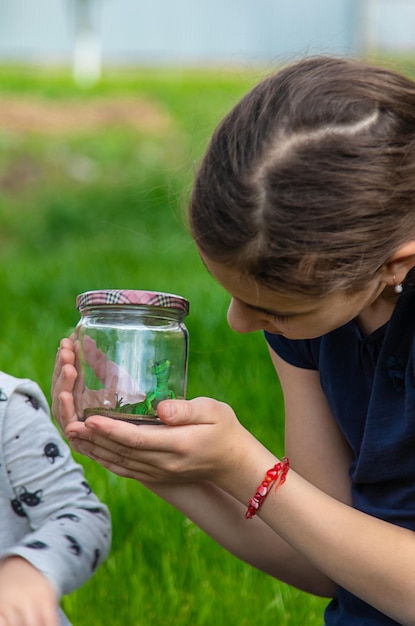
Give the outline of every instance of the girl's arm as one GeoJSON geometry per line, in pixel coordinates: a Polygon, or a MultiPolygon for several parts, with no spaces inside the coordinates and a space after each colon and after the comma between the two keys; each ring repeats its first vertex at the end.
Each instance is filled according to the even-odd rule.
{"type": "Polygon", "coordinates": [[[269,348],[270,355],[278,376],[283,392],[285,407],[285,454],[289,457],[291,466],[295,471],[328,494],[345,503],[351,504],[351,487],[348,472],[352,457],[351,451],[331,413],[326,397],[321,388],[318,371],[294,367],[281,359],[273,350],[269,348]]]}
{"type": "MultiPolygon", "coordinates": [[[[182,481],[175,485],[172,480],[153,482],[141,478],[142,484],[182,512],[214,539],[233,554],[257,568],[277,578],[311,593],[331,597],[336,593],[336,586],[299,554],[258,518],[254,519],[248,524],[245,518],[246,506],[209,481],[182,481]]],[[[73,365],[75,361],[72,341],[64,338],[58,353],[52,386],[53,412],[62,429],[72,421],[76,421],[72,392],[76,377],[76,371],[73,365]],[[59,402],[59,395],[63,395],[63,402],[59,402]]],[[[104,461],[99,461],[114,472],[125,476],[138,477],[128,472],[128,468],[124,466],[119,467],[106,465],[104,461]]],[[[130,427],[132,437],[139,432],[136,425],[130,427]]],[[[75,427],[83,429],[83,424],[77,423],[75,427]]],[[[270,462],[274,463],[274,457],[269,453],[270,462]]],[[[118,427],[109,419],[108,425],[118,427]]],[[[252,443],[259,445],[253,437],[252,443]]],[[[127,463],[126,457],[121,463],[127,463]]],[[[79,446],[73,445],[80,451],[79,446]]],[[[123,424],[128,429],[129,425],[123,424]]]]}
{"type": "MultiPolygon", "coordinates": [[[[415,625],[415,536],[412,532],[374,518],[352,508],[347,473],[350,454],[336,427],[331,423],[328,409],[315,372],[307,372],[280,362],[274,357],[283,384],[288,418],[287,444],[295,466],[288,474],[286,483],[277,492],[271,491],[258,515],[276,536],[270,542],[275,575],[279,576],[286,568],[289,573],[283,580],[296,579],[300,562],[310,563],[309,572],[321,572],[320,581],[332,580],[402,624],[415,625]],[[301,438],[301,426],[311,425],[301,438]],[[282,540],[292,549],[284,551],[282,540]]],[[[201,524],[199,508],[207,516],[208,532],[228,548],[235,541],[243,554],[253,555],[257,543],[260,547],[261,561],[267,563],[267,556],[259,531],[248,538],[246,533],[232,539],[233,523],[239,513],[224,502],[238,501],[242,514],[267,470],[276,462],[275,456],[243,428],[228,405],[206,398],[166,401],[158,405],[159,416],[169,428],[158,426],[136,426],[93,415],[83,423],[73,421],[73,403],[63,380],[74,375],[72,370],[66,370],[56,389],[67,434],[75,448],[121,476],[128,476],[148,485],[201,524]],[[214,495],[208,499],[203,495],[200,482],[214,483],[214,495]],[[219,498],[223,491],[227,496],[219,498]]],[[[255,519],[240,521],[248,525],[256,523],[255,519]]]]}
{"type": "Polygon", "coordinates": [[[244,518],[247,507],[212,483],[200,481],[174,485],[166,483],[145,485],[163,499],[179,510],[229,552],[254,567],[282,581],[312,594],[327,597],[335,596],[337,586],[288,544],[258,517],[248,521],[244,518]]]}
{"type": "MultiPolygon", "coordinates": [[[[144,433],[158,435],[167,430],[159,426],[138,426],[106,418],[97,417],[98,423],[106,428],[104,435],[96,434],[82,422],[78,422],[75,414],[73,392],[76,376],[72,341],[64,339],[58,354],[52,385],[53,413],[62,429],[66,431],[71,444],[78,452],[88,455],[116,474],[138,480],[145,486],[184,514],[226,549],[242,560],[272,576],[313,594],[331,597],[335,594],[336,586],[306,559],[295,551],[258,517],[247,522],[245,515],[247,506],[225,492],[211,481],[170,476],[154,480],[150,473],[155,467],[148,469],[134,457],[139,455],[140,435],[144,433]],[[91,437],[95,442],[90,448],[87,440],[91,437]]],[[[241,429],[261,451],[265,450],[247,431],[241,429]]],[[[270,464],[275,462],[274,456],[266,450],[270,464]]],[[[93,426],[94,420],[88,420],[89,426],[93,426]]],[[[252,489],[258,485],[252,484],[252,489]]]]}
{"type": "MultiPolygon", "coordinates": [[[[291,546],[306,557],[331,579],[400,623],[413,626],[415,619],[415,534],[411,531],[374,518],[352,508],[348,470],[351,459],[351,452],[331,414],[320,385],[318,372],[297,368],[287,364],[270,349],[271,356],[283,389],[286,419],[286,451],[294,471],[289,472],[286,483],[276,494],[270,493],[259,514],[262,520],[277,531],[291,546]]],[[[242,501],[245,493],[242,480],[227,489],[242,501]]]]}
{"type": "MultiPolygon", "coordinates": [[[[288,544],[257,516],[248,523],[245,517],[246,503],[241,503],[211,483],[197,483],[192,485],[179,485],[175,492],[170,485],[150,485],[150,488],[181,511],[225,548],[243,560],[277,578],[316,595],[335,596],[337,585],[324,575],[288,544]],[[207,502],[202,506],[204,498],[207,502]]],[[[351,459],[351,452],[332,415],[320,385],[318,372],[292,367],[280,359],[274,352],[270,350],[272,360],[277,371],[284,391],[286,422],[285,426],[286,450],[292,468],[315,485],[338,500],[350,504],[351,499],[348,469],[351,459]]],[[[271,467],[275,460],[270,457],[271,467]]]]}

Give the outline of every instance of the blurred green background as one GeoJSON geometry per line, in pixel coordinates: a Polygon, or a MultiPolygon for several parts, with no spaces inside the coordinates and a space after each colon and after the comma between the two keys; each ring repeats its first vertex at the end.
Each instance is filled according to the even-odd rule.
{"type": "MultiPolygon", "coordinates": [[[[217,123],[241,96],[264,75],[258,70],[130,70],[107,72],[99,84],[86,92],[75,87],[69,74],[60,70],[0,66],[0,288],[2,293],[0,367],[11,374],[36,379],[48,396],[55,355],[60,338],[69,334],[79,320],[74,301],[77,294],[88,289],[109,288],[149,289],[177,293],[189,299],[191,308],[187,323],[190,335],[188,398],[205,394],[230,403],[243,423],[277,455],[283,453],[283,411],[281,393],[261,332],[239,337],[226,326],[227,294],[216,284],[201,264],[186,228],[185,210],[195,168],[217,123]]],[[[111,555],[92,580],[62,602],[74,626],[117,625],[157,626],[170,620],[179,625],[248,624],[320,625],[325,600],[317,599],[290,588],[245,565],[221,549],[188,520],[133,481],[116,477],[88,459],[76,457],[84,466],[91,486],[112,510],[114,539],[111,555]]],[[[413,59],[400,59],[392,64],[413,76],[413,59]]]]}

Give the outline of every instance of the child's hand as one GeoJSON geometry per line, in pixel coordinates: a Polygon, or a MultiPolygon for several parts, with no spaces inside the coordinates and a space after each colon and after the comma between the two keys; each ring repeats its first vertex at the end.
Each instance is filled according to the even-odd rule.
{"type": "Polygon", "coordinates": [[[52,381],[51,393],[52,397],[52,414],[63,432],[68,424],[78,419],[75,412],[74,393],[77,372],[75,366],[75,358],[74,345],[72,339],[65,338],[61,341],[56,358],[52,381]]]}
{"type": "Polygon", "coordinates": [[[0,626],[59,626],[58,605],[56,594],[52,586],[46,578],[26,560],[17,556],[7,558],[0,563],[0,626]]]}
{"type": "Polygon", "coordinates": [[[78,356],[79,342],[66,338],[61,341],[56,359],[52,382],[52,414],[63,431],[69,423],[83,417],[83,409],[87,407],[107,406],[112,407],[117,394],[126,402],[135,401],[143,401],[146,397],[139,389],[126,370],[107,359],[105,355],[97,346],[94,340],[86,336],[82,340],[83,357],[97,378],[104,384],[103,388],[96,390],[86,388],[82,375],[79,374],[80,370],[78,356]]]}
{"type": "MultiPolygon", "coordinates": [[[[79,374],[79,368],[77,352],[78,344],[71,338],[65,338],[61,340],[56,358],[52,381],[51,393],[52,397],[52,413],[63,432],[68,424],[79,419],[83,415],[77,415],[77,408],[80,414],[83,406],[104,406],[108,397],[114,398],[120,376],[116,376],[117,366],[106,359],[104,354],[97,347],[93,340],[85,338],[84,345],[84,356],[98,379],[105,383],[106,387],[97,391],[86,389],[83,378],[79,374]]],[[[126,398],[132,389],[128,388],[124,394],[126,398]]]]}
{"type": "Polygon", "coordinates": [[[99,416],[89,417],[84,423],[72,422],[67,426],[66,433],[73,448],[95,460],[111,471],[122,476],[133,478],[145,484],[194,482],[200,480],[209,480],[226,489],[229,481],[233,483],[240,467],[248,457],[256,452],[261,445],[238,421],[230,406],[209,398],[197,398],[192,400],[166,400],[158,404],[158,415],[165,425],[137,425],[99,416]]]}
{"type": "MultiPolygon", "coordinates": [[[[239,468],[249,456],[256,453],[261,444],[241,425],[232,409],[227,404],[208,398],[198,398],[191,400],[164,400],[157,405],[158,415],[168,428],[161,425],[138,425],[100,416],[89,416],[85,422],[78,421],[75,411],[74,396],[77,392],[77,373],[74,365],[76,356],[72,339],[63,339],[57,357],[52,386],[53,403],[52,408],[53,415],[64,431],[72,447],[77,451],[95,460],[111,471],[122,476],[133,478],[145,484],[176,483],[203,480],[211,480],[226,490],[229,484],[234,482],[239,468]]],[[[95,370],[99,370],[100,359],[95,359],[95,370]]]]}

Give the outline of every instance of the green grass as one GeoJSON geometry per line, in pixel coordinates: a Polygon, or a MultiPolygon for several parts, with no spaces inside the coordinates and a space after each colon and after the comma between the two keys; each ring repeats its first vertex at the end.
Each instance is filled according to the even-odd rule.
{"type": "MultiPolygon", "coordinates": [[[[74,297],[84,290],[102,288],[143,288],[180,293],[191,301],[189,321],[190,345],[188,396],[208,395],[231,403],[243,423],[276,454],[283,453],[283,414],[281,393],[261,335],[237,336],[225,325],[228,297],[204,270],[182,220],[195,163],[199,159],[216,124],[237,99],[261,76],[261,72],[145,70],[119,72],[106,76],[99,86],[88,92],[77,91],[64,71],[0,67],[0,100],[15,96],[26,99],[45,97],[56,104],[90,102],[104,97],[144,99],[169,119],[164,128],[134,130],[121,124],[99,130],[49,134],[39,126],[32,133],[0,126],[0,244],[2,305],[0,315],[3,340],[0,346],[0,367],[12,374],[36,379],[48,395],[58,339],[72,331],[78,319],[74,297]]],[[[114,537],[111,555],[92,580],[63,601],[66,612],[76,626],[117,625],[156,626],[169,621],[179,625],[209,626],[216,623],[242,626],[251,624],[320,625],[325,601],[303,594],[260,573],[225,552],[182,515],[132,481],[118,478],[91,461],[76,457],[85,467],[90,484],[112,510],[114,537]]]]}

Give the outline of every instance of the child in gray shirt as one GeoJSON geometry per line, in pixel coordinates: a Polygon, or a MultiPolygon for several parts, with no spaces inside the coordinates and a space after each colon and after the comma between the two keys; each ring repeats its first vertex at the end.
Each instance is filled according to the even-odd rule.
{"type": "Polygon", "coordinates": [[[74,461],[68,447],[51,421],[47,402],[39,387],[31,380],[17,379],[0,371],[0,622],[1,626],[17,623],[30,626],[57,626],[70,623],[59,608],[59,598],[79,587],[89,579],[108,554],[111,538],[111,525],[108,510],[93,493],[85,479],[82,467],[74,461]]]}

